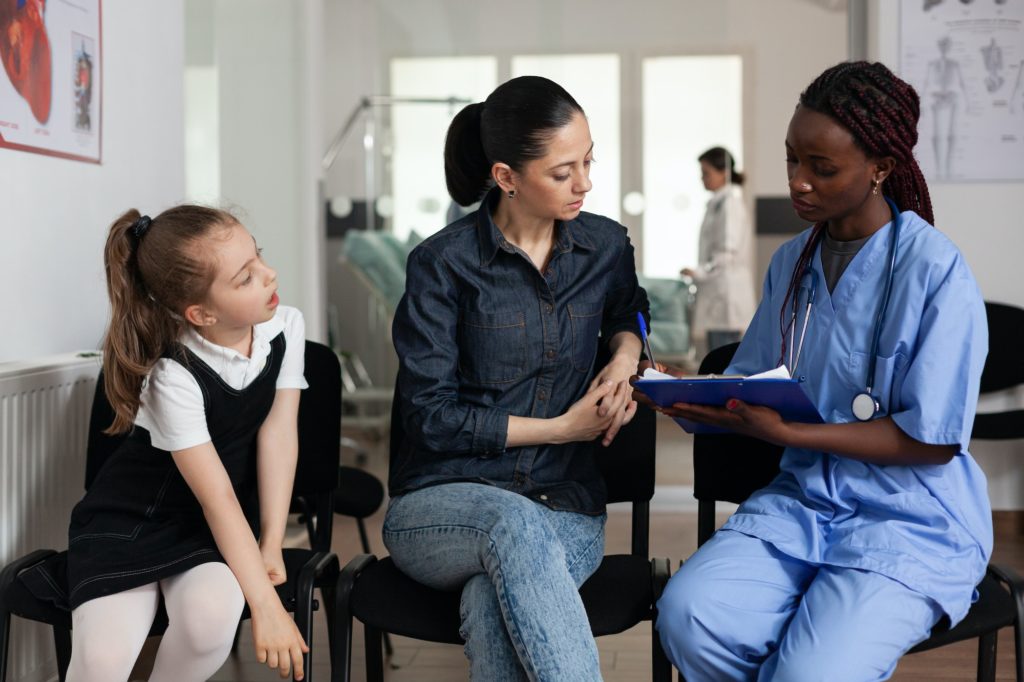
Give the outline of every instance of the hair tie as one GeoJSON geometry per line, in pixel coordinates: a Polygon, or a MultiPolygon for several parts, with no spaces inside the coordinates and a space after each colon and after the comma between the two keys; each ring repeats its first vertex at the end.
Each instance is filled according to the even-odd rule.
{"type": "Polygon", "coordinates": [[[142,215],[131,225],[132,232],[136,239],[141,239],[149,228],[152,222],[151,218],[147,215],[142,215]]]}

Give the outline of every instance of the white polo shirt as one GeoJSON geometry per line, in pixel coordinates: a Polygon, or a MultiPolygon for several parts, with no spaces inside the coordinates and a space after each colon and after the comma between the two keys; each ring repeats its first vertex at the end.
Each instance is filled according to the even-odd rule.
{"type": "MultiPolygon", "coordinates": [[[[233,349],[217,345],[205,339],[190,327],[179,340],[215,371],[232,388],[240,390],[250,385],[264,369],[270,353],[272,340],[283,330],[285,334],[286,349],[276,384],[277,389],[306,389],[308,385],[304,377],[304,356],[305,344],[304,321],[300,310],[279,305],[272,320],[253,326],[253,337],[250,358],[233,349]]],[[[177,361],[163,358],[156,363],[143,385],[140,408],[134,423],[150,432],[153,447],[169,451],[183,450],[212,440],[207,428],[203,393],[194,376],[177,361]]]]}

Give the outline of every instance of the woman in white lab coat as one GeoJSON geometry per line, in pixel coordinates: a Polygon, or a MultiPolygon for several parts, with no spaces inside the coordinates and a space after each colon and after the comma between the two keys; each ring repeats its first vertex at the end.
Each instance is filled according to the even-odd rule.
{"type": "Polygon", "coordinates": [[[741,190],[743,175],[735,170],[733,156],[723,147],[713,147],[698,157],[704,187],[713,193],[708,203],[699,238],[699,264],[692,268],[684,268],[680,274],[693,278],[698,287],[692,324],[693,340],[698,346],[698,356],[715,347],[740,339],[751,319],[756,306],[752,264],[752,232],[741,190]]]}

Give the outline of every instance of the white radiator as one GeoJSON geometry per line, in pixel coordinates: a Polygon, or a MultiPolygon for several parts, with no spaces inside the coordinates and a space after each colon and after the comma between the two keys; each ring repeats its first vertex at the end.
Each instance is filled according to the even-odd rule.
{"type": "MultiPolygon", "coordinates": [[[[43,548],[66,549],[70,510],[83,494],[86,443],[90,410],[100,363],[99,358],[69,354],[31,362],[0,364],[0,564],[4,564],[33,550],[43,548]]],[[[50,628],[13,617],[7,679],[16,682],[40,682],[55,677],[56,662],[50,628]]]]}

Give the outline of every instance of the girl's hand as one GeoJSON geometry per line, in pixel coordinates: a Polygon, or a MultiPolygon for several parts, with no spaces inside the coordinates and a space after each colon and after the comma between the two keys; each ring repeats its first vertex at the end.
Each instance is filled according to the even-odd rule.
{"type": "Polygon", "coordinates": [[[680,403],[658,410],[668,416],[681,418],[726,429],[741,434],[758,438],[779,445],[786,445],[788,438],[788,425],[775,410],[767,407],[747,404],[737,399],[729,399],[725,407],[680,403]]]}
{"type": "Polygon", "coordinates": [[[281,547],[273,548],[260,546],[260,550],[267,573],[269,579],[272,585],[276,586],[285,583],[287,579],[286,570],[281,547]]]}
{"type": "Polygon", "coordinates": [[[303,654],[309,651],[294,621],[284,608],[275,592],[265,605],[251,606],[253,637],[257,662],[279,671],[281,678],[287,678],[294,666],[294,680],[302,680],[304,676],[303,663],[303,654]]]}

